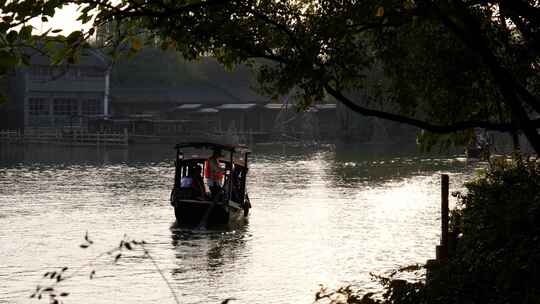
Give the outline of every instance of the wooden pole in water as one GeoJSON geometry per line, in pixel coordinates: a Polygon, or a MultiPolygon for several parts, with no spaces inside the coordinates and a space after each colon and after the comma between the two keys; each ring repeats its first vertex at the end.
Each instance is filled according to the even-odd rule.
{"type": "Polygon", "coordinates": [[[442,174],[441,177],[441,243],[440,254],[439,259],[444,260],[448,259],[448,251],[449,245],[448,247],[449,221],[449,176],[446,174],[442,174]]]}
{"type": "Polygon", "coordinates": [[[234,149],[233,149],[231,150],[230,151],[230,159],[229,178],[229,182],[227,192],[228,192],[227,199],[227,205],[229,205],[230,200],[231,202],[232,194],[232,187],[233,179],[232,181],[233,173],[234,154],[234,149]]]}
{"type": "Polygon", "coordinates": [[[128,145],[129,140],[128,138],[129,134],[128,136],[128,130],[129,129],[125,128],[123,130],[124,137],[123,135],[123,143],[124,145],[128,145]]]}

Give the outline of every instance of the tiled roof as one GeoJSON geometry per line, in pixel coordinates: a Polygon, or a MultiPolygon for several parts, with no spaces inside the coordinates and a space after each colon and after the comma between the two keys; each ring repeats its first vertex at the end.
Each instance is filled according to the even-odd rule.
{"type": "MultiPolygon", "coordinates": [[[[100,51],[95,49],[83,49],[81,52],[80,61],[75,64],[72,64],[72,66],[81,66],[98,67],[104,69],[104,70],[108,68],[110,64],[110,59],[100,51]]],[[[28,53],[31,57],[31,65],[51,65],[51,59],[37,51],[32,49],[26,49],[24,53],[28,53]]]]}
{"type": "Polygon", "coordinates": [[[197,111],[199,113],[215,113],[219,112],[219,110],[215,108],[204,108],[197,111]]]}
{"type": "Polygon", "coordinates": [[[320,110],[329,110],[336,109],[336,104],[319,104],[314,106],[316,107],[316,108],[320,110]]]}
{"type": "Polygon", "coordinates": [[[201,104],[182,104],[182,105],[175,107],[175,109],[180,110],[191,110],[199,108],[203,105],[201,104]]]}
{"type": "Polygon", "coordinates": [[[170,88],[112,88],[110,95],[115,102],[122,103],[144,103],[151,102],[185,104],[211,104],[216,105],[226,103],[237,103],[241,100],[236,99],[220,89],[202,85],[198,86],[190,86],[170,88]]]}
{"type": "Polygon", "coordinates": [[[269,103],[264,106],[264,107],[268,109],[277,110],[285,109],[289,109],[294,107],[294,105],[290,103],[285,104],[283,103],[269,103]]]}
{"type": "Polygon", "coordinates": [[[224,110],[235,109],[248,109],[253,108],[258,105],[254,103],[238,104],[223,104],[215,108],[224,110]]]}

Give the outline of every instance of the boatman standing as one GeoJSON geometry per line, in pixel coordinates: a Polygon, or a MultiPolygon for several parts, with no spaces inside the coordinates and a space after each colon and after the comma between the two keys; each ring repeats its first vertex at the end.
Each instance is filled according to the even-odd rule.
{"type": "Polygon", "coordinates": [[[212,154],[205,163],[204,174],[206,181],[211,193],[213,200],[218,199],[218,195],[221,189],[224,174],[224,170],[219,163],[219,159],[222,155],[221,154],[221,150],[217,149],[214,149],[212,154]]]}

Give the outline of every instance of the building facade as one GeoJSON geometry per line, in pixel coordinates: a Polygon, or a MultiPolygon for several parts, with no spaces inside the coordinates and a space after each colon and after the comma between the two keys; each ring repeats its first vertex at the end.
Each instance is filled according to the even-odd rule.
{"type": "MultiPolygon", "coordinates": [[[[201,138],[217,135],[239,137],[242,142],[252,138],[256,141],[332,138],[336,133],[336,104],[318,105],[304,112],[297,111],[291,103],[272,101],[254,90],[253,77],[245,66],[232,73],[225,71],[215,60],[207,58],[196,64],[189,63],[189,68],[160,72],[167,67],[162,61],[156,66],[136,62],[117,62],[112,70],[107,59],[96,50],[86,50],[79,63],[66,66],[55,66],[45,57],[34,53],[30,66],[18,68],[8,79],[9,103],[0,106],[0,129],[23,129],[27,130],[51,128],[66,130],[79,129],[90,132],[121,131],[126,130],[132,135],[178,138],[195,135],[201,138]],[[167,79],[183,72],[192,74],[179,76],[182,81],[176,82],[167,79]]],[[[147,56],[138,61],[150,60],[153,56],[147,56]]]]}
{"type": "Polygon", "coordinates": [[[59,66],[51,64],[49,59],[39,54],[33,54],[30,66],[17,68],[8,79],[8,100],[10,111],[9,115],[15,115],[15,122],[9,126],[21,129],[42,128],[81,127],[87,118],[104,115],[108,115],[109,70],[109,65],[105,57],[95,50],[84,50],[79,63],[59,66]]]}

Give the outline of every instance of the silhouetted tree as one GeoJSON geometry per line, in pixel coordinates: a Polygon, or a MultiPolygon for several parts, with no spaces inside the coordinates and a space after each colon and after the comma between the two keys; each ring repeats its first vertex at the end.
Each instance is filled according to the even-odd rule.
{"type": "MultiPolygon", "coordinates": [[[[540,137],[536,129],[540,124],[536,117],[540,112],[538,89],[539,2],[532,0],[433,0],[429,1],[395,0],[256,1],[220,0],[194,1],[123,1],[82,0],[78,1],[60,1],[56,3],[75,3],[81,6],[81,20],[99,25],[114,21],[120,30],[110,41],[113,55],[119,51],[136,52],[146,44],[154,45],[158,39],[162,48],[178,50],[187,60],[211,54],[227,67],[246,62],[257,71],[262,90],[271,95],[296,95],[300,108],[306,108],[329,94],[355,112],[415,126],[436,134],[462,132],[455,139],[466,139],[471,129],[476,127],[509,132],[523,132],[536,151],[540,152],[540,137]],[[384,83],[377,98],[357,99],[357,92],[374,84],[364,81],[368,72],[383,67],[384,83]],[[146,41],[141,40],[141,30],[145,31],[146,41]],[[257,58],[267,59],[263,65],[257,58]]],[[[78,32],[72,36],[84,40],[85,34],[78,32]]]]}

